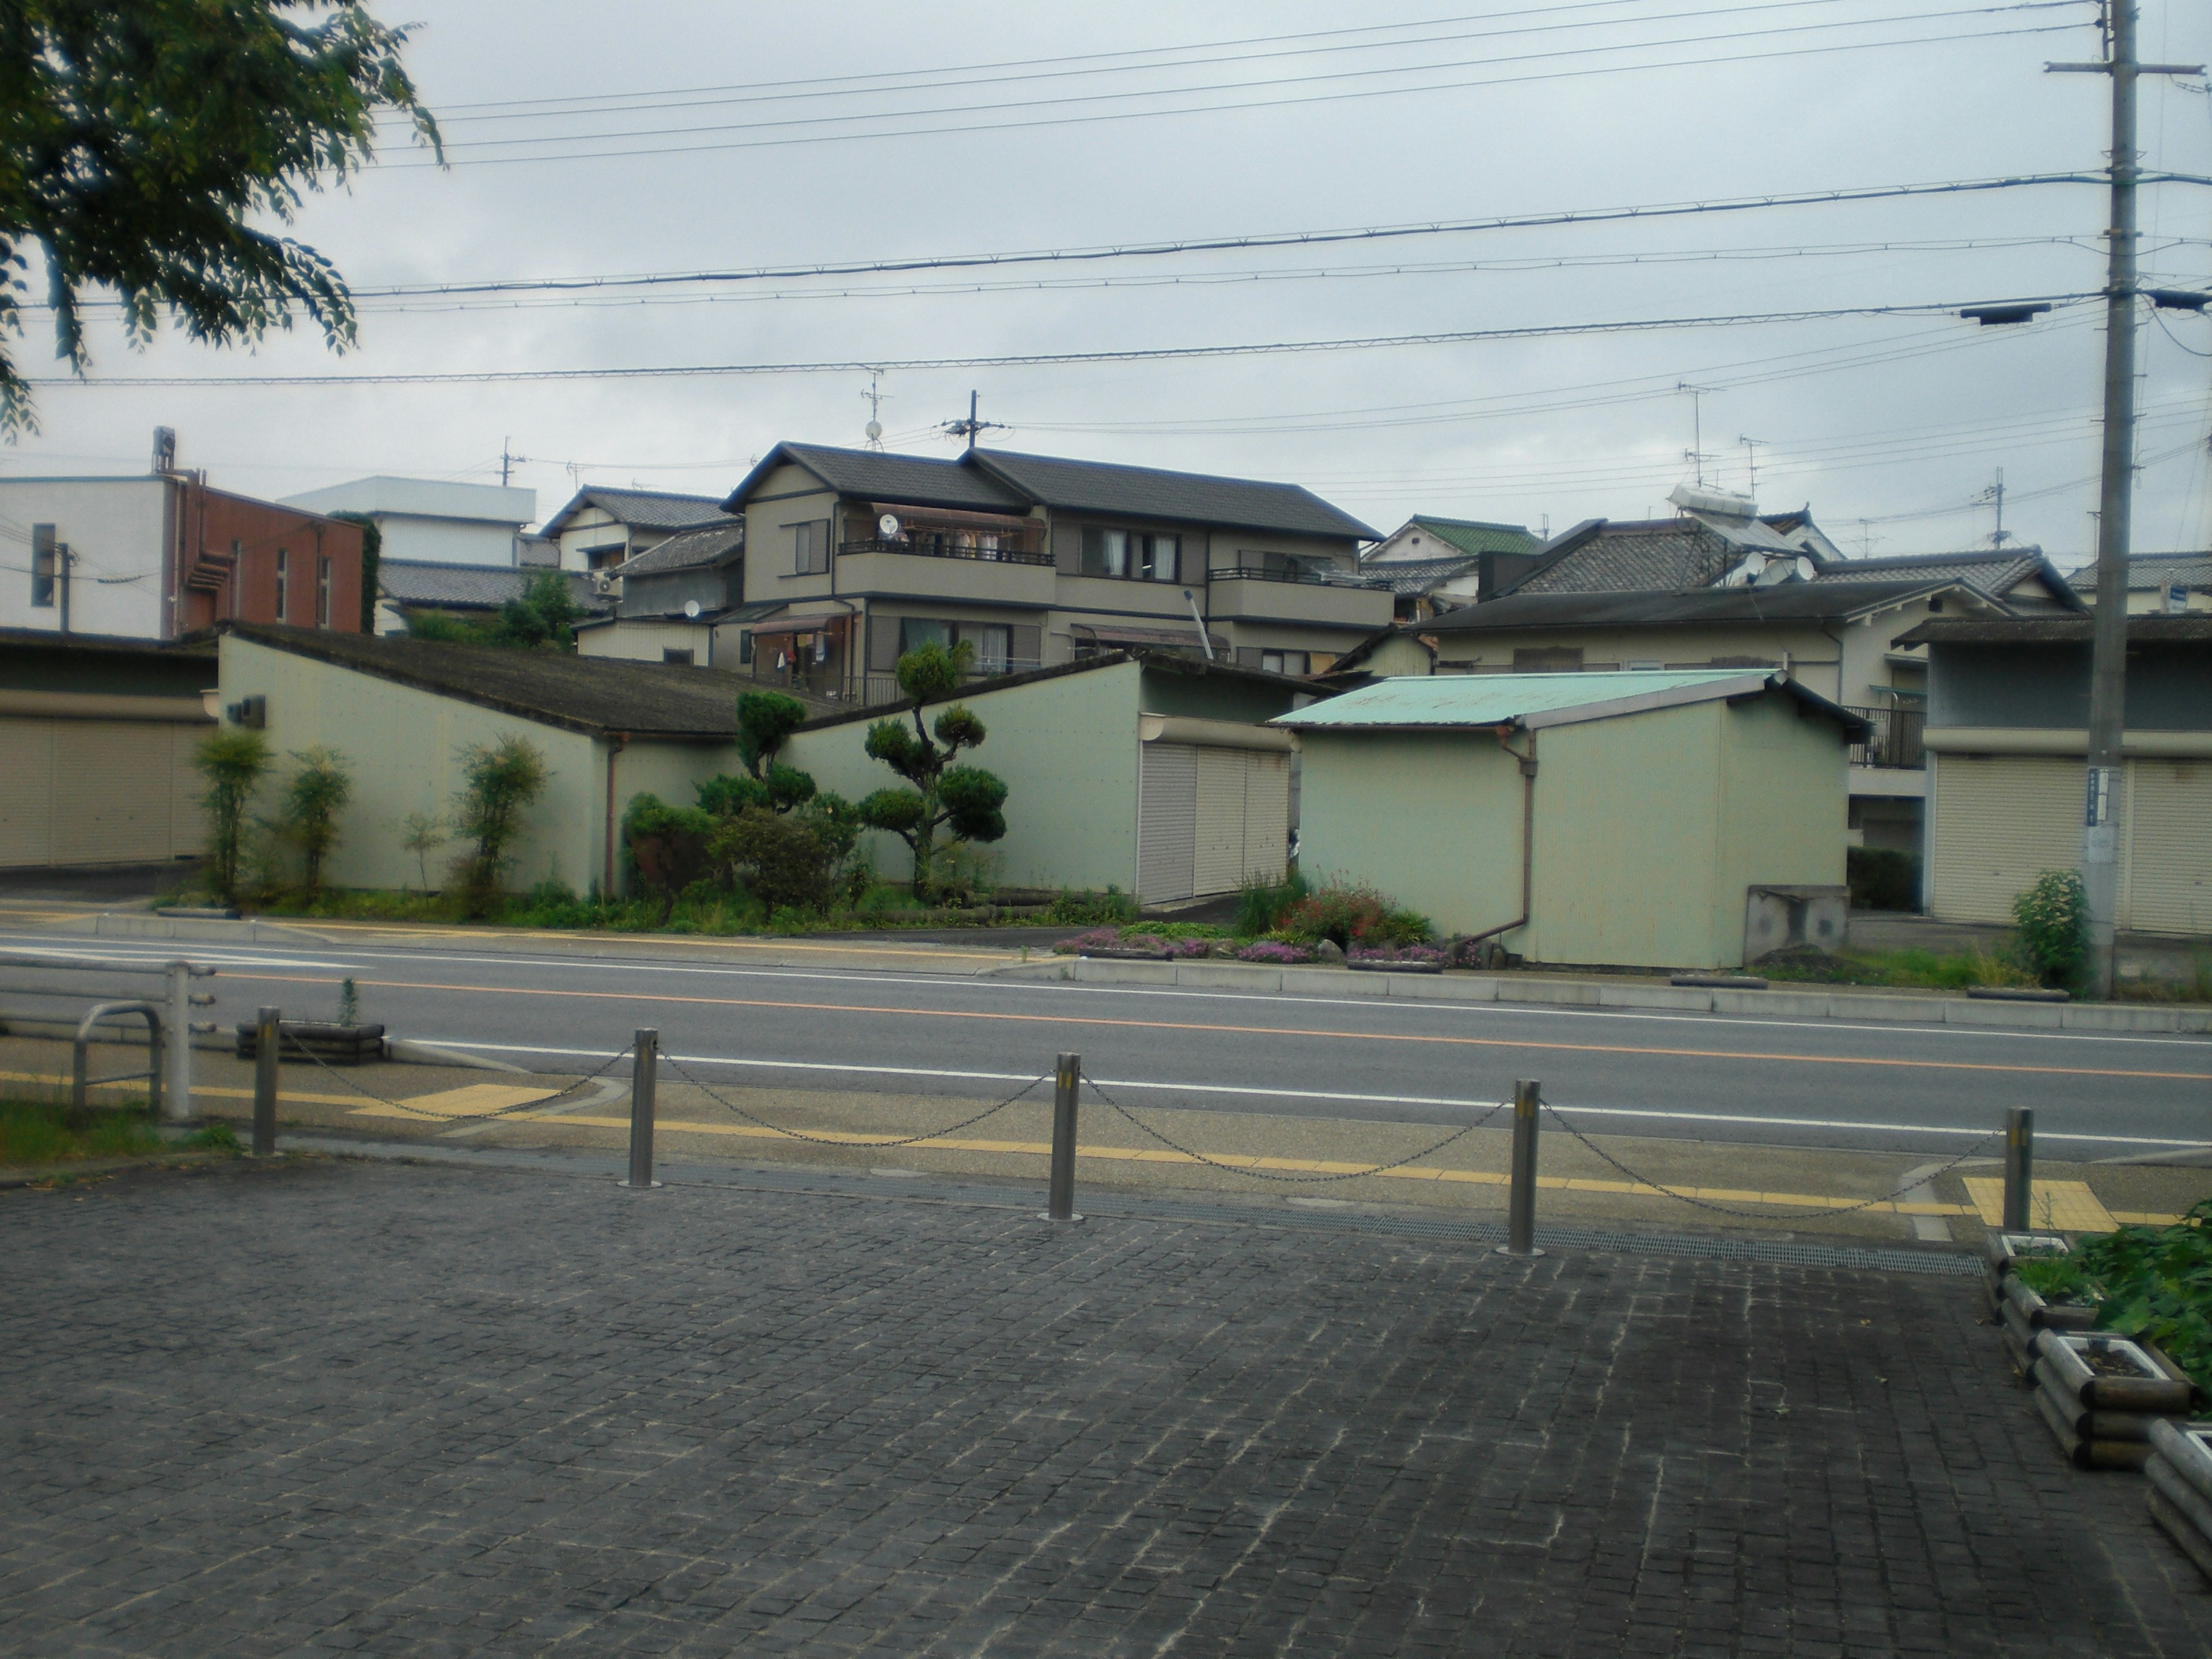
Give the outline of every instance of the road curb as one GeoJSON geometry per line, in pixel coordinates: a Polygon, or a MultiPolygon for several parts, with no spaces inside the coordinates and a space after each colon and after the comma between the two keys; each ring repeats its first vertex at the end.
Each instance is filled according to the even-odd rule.
{"type": "Polygon", "coordinates": [[[1122,961],[1086,957],[1062,957],[1007,965],[979,976],[1103,985],[1170,986],[1317,996],[1655,1010],[1758,1017],[1923,1023],[1987,1029],[2185,1035],[2212,1033],[2212,1009],[2138,1005],[2094,1005],[1992,1001],[1941,994],[1833,991],[1814,988],[1759,990],[1682,987],[1624,980],[1469,974],[1416,975],[1302,966],[1276,968],[1244,963],[1122,961]]]}

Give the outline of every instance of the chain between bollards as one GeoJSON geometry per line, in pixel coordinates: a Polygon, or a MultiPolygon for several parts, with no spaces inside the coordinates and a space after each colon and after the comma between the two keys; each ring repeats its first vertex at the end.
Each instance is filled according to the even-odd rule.
{"type": "MultiPolygon", "coordinates": [[[[276,1153],[276,1110],[280,1073],[281,1012],[277,1007],[260,1006],[257,1018],[254,1096],[251,1146],[252,1156],[258,1158],[271,1157],[276,1153]]],[[[189,1025],[182,1038],[189,1042],[189,1025]]]]}
{"type": "Polygon", "coordinates": [[[1079,1100],[1081,1081],[1081,1063],[1079,1054],[1060,1054],[1055,1066],[1053,1135],[1047,1210],[1039,1218],[1053,1222],[1076,1223],[1084,1218],[1073,1211],[1079,1100]]]}
{"type": "Polygon", "coordinates": [[[1534,1245],[1537,1173],[1538,1116],[1540,1103],[1540,1084],[1535,1080],[1517,1080],[1513,1107],[1507,1243],[1498,1247],[1498,1254],[1534,1258],[1544,1254],[1534,1245]]]}
{"type": "Polygon", "coordinates": [[[2029,1231],[2034,1226],[2032,1218],[2033,1113],[2033,1109],[2010,1109],[2006,1122],[2002,1201],[2002,1226],[2008,1231],[2029,1231]]]}
{"type": "Polygon", "coordinates": [[[632,1190],[647,1190],[662,1185],[653,1177],[653,1134],[655,1120],[659,1030],[651,1028],[635,1030],[629,1133],[629,1176],[619,1185],[632,1190]]]}

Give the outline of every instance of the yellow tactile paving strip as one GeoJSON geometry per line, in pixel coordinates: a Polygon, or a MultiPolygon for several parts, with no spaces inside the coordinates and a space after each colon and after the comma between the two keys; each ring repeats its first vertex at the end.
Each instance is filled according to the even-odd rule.
{"type": "MultiPolygon", "coordinates": [[[[2120,1218],[2105,1207],[2085,1182],[2075,1181],[2034,1182],[2028,1212],[2033,1225],[2068,1232],[2103,1232],[2112,1231],[2120,1218]]],[[[2003,1224],[2003,1181],[1992,1177],[1966,1177],[1963,1182],[1975,1209],[1990,1226],[2003,1224]]],[[[2159,1218],[2162,1223],[2179,1218],[2159,1218]]]]}
{"type": "Polygon", "coordinates": [[[538,1087],[486,1083],[467,1085],[433,1093],[406,1097],[397,1103],[377,1103],[356,1108],[350,1115],[404,1118],[434,1117],[448,1119],[507,1112],[517,1107],[547,1099],[558,1091],[538,1087]]]}

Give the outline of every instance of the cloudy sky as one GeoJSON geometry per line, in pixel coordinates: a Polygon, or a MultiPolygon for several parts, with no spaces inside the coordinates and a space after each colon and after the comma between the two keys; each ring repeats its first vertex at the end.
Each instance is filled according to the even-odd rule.
{"type": "MultiPolygon", "coordinates": [[[[360,346],[340,358],[306,335],[219,353],[169,337],[142,354],[100,335],[93,378],[487,375],[436,383],[93,385],[42,392],[43,433],[0,454],[12,474],[141,469],[157,422],[222,486],[277,495],[375,471],[495,483],[504,447],[546,515],[581,482],[721,492],[777,439],[860,443],[873,363],[892,447],[943,455],[972,388],[1002,447],[1299,481],[1385,531],[1416,511],[1560,527],[1588,516],[1643,517],[1693,473],[1778,508],[1807,503],[1839,544],[1879,555],[1987,544],[1995,517],[1980,498],[2003,472],[2007,531],[2071,565],[2093,545],[2105,196],[2079,183],[1623,219],[1602,210],[2086,171],[2104,159],[2108,94],[2103,77],[2041,72],[2100,50],[2094,5],[1924,0],[1636,0],[1527,6],[1504,0],[1181,3],[534,4],[383,0],[386,21],[416,22],[409,62],[449,142],[444,169],[395,134],[379,167],[309,206],[297,234],[337,261],[362,298],[360,346]],[[1434,228],[1412,235],[985,265],[953,260],[1313,233],[1434,228]],[[2054,308],[2029,326],[1983,329],[1948,313],[1959,305],[2034,296],[2054,308]],[[978,364],[976,361],[1373,341],[1463,337],[1237,355],[978,364]],[[519,371],[776,368],[800,371],[501,380],[519,371]],[[516,288],[522,281],[705,275],[724,280],[516,288]]],[[[2212,539],[2212,320],[2166,313],[2143,331],[2137,548],[2202,547],[2212,539]]],[[[2143,192],[2146,283],[2212,286],[2212,187],[2171,183],[2143,192]]],[[[2212,101],[2202,82],[2145,82],[2142,133],[2149,167],[2212,174],[2212,101]]],[[[2212,6],[2144,0],[2145,58],[2212,58],[2212,6]]],[[[27,368],[49,374],[36,331],[21,347],[27,368]]]]}

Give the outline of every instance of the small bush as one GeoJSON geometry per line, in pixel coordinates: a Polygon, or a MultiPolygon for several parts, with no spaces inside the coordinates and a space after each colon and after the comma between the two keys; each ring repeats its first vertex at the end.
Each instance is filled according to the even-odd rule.
{"type": "Polygon", "coordinates": [[[709,842],[720,823],[707,809],[673,807],[651,793],[641,793],[630,799],[623,821],[623,845],[640,883],[665,895],[680,892],[707,872],[710,863],[709,842]]]}
{"type": "Polygon", "coordinates": [[[225,1120],[215,1120],[204,1126],[187,1139],[185,1144],[189,1147],[198,1150],[220,1151],[235,1153],[240,1150],[240,1144],[232,1125],[225,1120]]]}
{"type": "Polygon", "coordinates": [[[1310,945],[1327,938],[1347,951],[1354,945],[1373,947],[1425,942],[1433,932],[1426,917],[1392,906],[1370,887],[1328,885],[1309,894],[1289,907],[1273,931],[1294,942],[1310,945]]]}
{"type": "Polygon", "coordinates": [[[2014,901],[2013,910],[2017,928],[2019,949],[2027,966],[2047,985],[2063,986],[2077,977],[2087,952],[2088,932],[2086,892],[2078,871],[2046,871],[2014,901]]]}
{"type": "Polygon", "coordinates": [[[1311,963],[1314,959],[1313,952],[1304,945],[1269,939],[1262,939],[1243,946],[1236,953],[1240,960],[1269,964],[1289,965],[1311,963]]]}
{"type": "Polygon", "coordinates": [[[284,787],[280,810],[281,833],[297,848],[302,860],[305,890],[310,899],[321,890],[324,866],[339,838],[338,817],[351,797],[352,780],[343,757],[326,746],[316,746],[293,756],[296,769],[284,787]]]}
{"type": "Polygon", "coordinates": [[[216,896],[225,903],[234,902],[238,894],[245,831],[252,799],[271,762],[267,740],[258,730],[226,726],[212,733],[195,749],[191,763],[206,782],[202,799],[209,819],[208,874],[216,896]]]}
{"type": "Polygon", "coordinates": [[[2016,1269],[2025,1284],[2049,1299],[2098,1304],[2097,1328],[2129,1337],[2143,1337],[2157,1344],[2201,1389],[2212,1393],[2212,1199],[2197,1204],[2179,1224],[2164,1227],[2124,1226],[2112,1233],[2081,1238],[2065,1256],[2023,1259],[2016,1269]]]}
{"type": "Polygon", "coordinates": [[[1853,848],[1847,849],[1847,877],[1851,907],[1861,909],[1908,912],[1918,909],[1919,858],[1901,849],[1875,848],[1853,848]]]}
{"type": "Polygon", "coordinates": [[[832,896],[833,856],[811,824],[797,816],[781,815],[763,807],[750,807],[717,830],[710,844],[713,854],[738,871],[752,896],[770,910],[772,927],[779,912],[820,913],[828,909],[832,896]]]}
{"type": "Polygon", "coordinates": [[[1109,885],[1103,894],[1063,890],[1052,903],[1046,919],[1054,925],[1072,926],[1121,924],[1136,921],[1139,911],[1136,902],[1115,885],[1109,885]]]}
{"type": "Polygon", "coordinates": [[[1288,911],[1309,896],[1310,887],[1303,876],[1293,872],[1280,882],[1271,882],[1257,876],[1247,876],[1240,884],[1235,931],[1241,936],[1257,936],[1274,932],[1288,911]]]}

